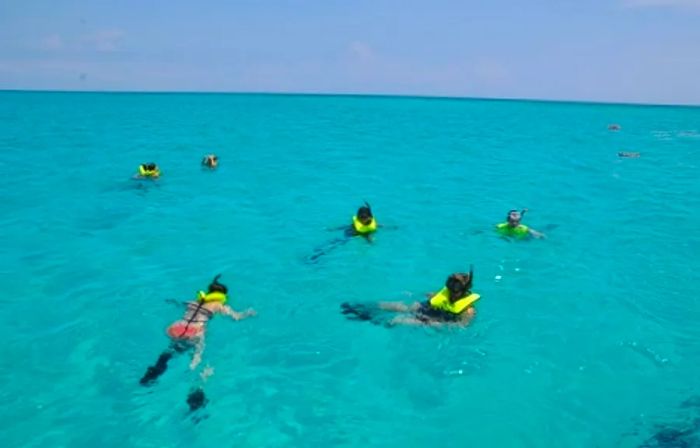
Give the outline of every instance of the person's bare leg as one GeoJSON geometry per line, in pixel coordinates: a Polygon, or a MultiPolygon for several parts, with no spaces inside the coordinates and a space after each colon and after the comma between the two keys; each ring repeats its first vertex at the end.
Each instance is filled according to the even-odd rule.
{"type": "Polygon", "coordinates": [[[189,367],[193,370],[201,363],[202,357],[203,352],[205,347],[205,339],[203,334],[196,343],[192,360],[189,367]]]}
{"type": "Polygon", "coordinates": [[[410,315],[400,315],[402,316],[397,316],[390,320],[387,324],[389,326],[436,326],[440,324],[438,323],[427,322],[410,315]]]}
{"type": "Polygon", "coordinates": [[[384,310],[398,312],[409,312],[416,311],[421,304],[417,303],[407,304],[403,302],[379,302],[378,304],[379,308],[384,310]]]}

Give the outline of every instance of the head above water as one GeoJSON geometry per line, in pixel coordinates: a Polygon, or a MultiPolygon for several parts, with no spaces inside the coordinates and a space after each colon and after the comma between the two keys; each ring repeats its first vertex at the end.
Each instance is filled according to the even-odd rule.
{"type": "Polygon", "coordinates": [[[516,227],[521,224],[520,223],[521,220],[527,209],[520,211],[513,209],[508,212],[507,217],[507,221],[510,226],[516,227]]]}
{"type": "Polygon", "coordinates": [[[371,222],[373,218],[373,214],[370,206],[366,201],[365,204],[358,209],[356,215],[359,221],[366,225],[371,222]]]}
{"type": "Polygon", "coordinates": [[[218,156],[214,154],[210,154],[205,156],[202,160],[202,165],[212,168],[216,167],[218,164],[218,156]]]}
{"type": "Polygon", "coordinates": [[[221,276],[221,274],[217,274],[214,278],[208,287],[208,293],[219,292],[225,294],[227,294],[227,287],[218,281],[221,276]]]}
{"type": "Polygon", "coordinates": [[[157,166],[155,163],[151,162],[151,163],[142,164],[142,167],[147,171],[153,171],[157,170],[157,166]]]}
{"type": "Polygon", "coordinates": [[[457,299],[463,297],[471,288],[473,281],[473,268],[471,265],[469,273],[454,273],[449,276],[446,281],[445,286],[450,293],[450,298],[457,299]]]}

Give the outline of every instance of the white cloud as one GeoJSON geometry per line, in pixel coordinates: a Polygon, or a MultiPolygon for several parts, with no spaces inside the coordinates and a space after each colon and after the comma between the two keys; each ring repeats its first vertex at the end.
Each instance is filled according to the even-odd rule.
{"type": "Polygon", "coordinates": [[[93,49],[102,52],[110,52],[119,51],[121,42],[125,34],[122,30],[116,29],[110,30],[101,30],[87,36],[83,39],[87,45],[93,49]]]}
{"type": "Polygon", "coordinates": [[[510,71],[506,65],[499,61],[493,60],[479,60],[474,64],[473,73],[477,79],[483,82],[498,85],[510,81],[511,77],[510,71]]]}
{"type": "Polygon", "coordinates": [[[363,61],[368,61],[375,58],[375,54],[371,47],[367,44],[363,42],[359,41],[354,41],[349,44],[348,50],[353,57],[358,60],[363,61]]]}
{"type": "Polygon", "coordinates": [[[631,8],[654,7],[676,7],[683,8],[700,9],[700,0],[621,0],[623,5],[631,8]]]}
{"type": "Polygon", "coordinates": [[[61,36],[56,34],[45,37],[40,43],[40,49],[48,51],[57,51],[63,49],[65,45],[61,36]]]}
{"type": "Polygon", "coordinates": [[[65,53],[71,53],[76,54],[88,52],[101,52],[106,53],[119,51],[122,47],[122,42],[125,35],[124,31],[117,29],[105,29],[90,33],[71,36],[66,37],[58,34],[49,35],[39,40],[33,47],[46,52],[65,53]]]}

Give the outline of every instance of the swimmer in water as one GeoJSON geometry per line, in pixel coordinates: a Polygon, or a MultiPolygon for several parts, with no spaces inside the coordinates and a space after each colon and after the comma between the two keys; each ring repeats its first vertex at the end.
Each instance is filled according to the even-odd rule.
{"type": "Polygon", "coordinates": [[[321,256],[325,255],[334,249],[350,241],[352,237],[361,236],[371,243],[372,241],[372,235],[380,228],[386,227],[378,224],[374,216],[370,205],[365,201],[364,205],[358,208],[357,212],[352,218],[351,224],[329,229],[334,231],[343,230],[343,237],[332,240],[325,245],[316,249],[313,254],[307,260],[312,263],[318,260],[321,256]]]}
{"type": "Polygon", "coordinates": [[[391,327],[399,325],[424,326],[453,326],[462,327],[468,325],[476,314],[474,304],[481,296],[471,291],[474,276],[472,267],[468,273],[453,273],[447,279],[444,288],[436,293],[427,293],[428,301],[409,304],[402,302],[381,302],[375,305],[345,303],[341,304],[341,313],[350,319],[355,320],[366,321],[391,327]]]}
{"type": "Polygon", "coordinates": [[[641,154],[638,152],[621,151],[619,152],[618,153],[618,157],[623,158],[639,158],[641,154]]]}
{"type": "Polygon", "coordinates": [[[142,164],[139,167],[139,172],[133,177],[136,179],[156,179],[160,177],[161,173],[159,168],[156,164],[151,162],[152,163],[142,164]]]}
{"type": "Polygon", "coordinates": [[[219,160],[217,155],[213,154],[209,154],[204,157],[201,162],[202,166],[212,169],[218,168],[218,164],[219,160]]]}
{"type": "Polygon", "coordinates": [[[496,225],[496,231],[501,235],[505,237],[510,237],[520,239],[536,238],[538,239],[547,237],[544,234],[528,227],[522,224],[521,223],[522,218],[527,211],[527,209],[523,209],[522,211],[510,210],[507,215],[507,221],[496,225]]]}
{"type": "MultiPolygon", "coordinates": [[[[168,362],[174,355],[193,349],[193,355],[190,365],[190,369],[194,370],[201,361],[204,345],[206,326],[209,320],[216,314],[226,315],[237,321],[256,315],[255,311],[251,309],[241,312],[236,311],[226,304],[227,298],[227,287],[218,281],[221,275],[219,273],[209,286],[207,292],[200,291],[196,300],[185,303],[186,310],[182,318],[169,326],[166,331],[171,340],[169,348],[161,354],[155,364],[149,367],[139,383],[145,386],[150,385],[166,371],[168,362]]],[[[203,405],[207,400],[194,398],[188,399],[188,403],[193,400],[203,405]]],[[[200,392],[196,392],[198,397],[200,392]]]]}

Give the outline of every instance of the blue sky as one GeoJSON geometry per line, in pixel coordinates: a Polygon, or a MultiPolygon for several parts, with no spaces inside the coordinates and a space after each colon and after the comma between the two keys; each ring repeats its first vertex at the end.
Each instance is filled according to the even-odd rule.
{"type": "Polygon", "coordinates": [[[700,104],[700,0],[461,0],[299,0],[123,1],[77,0],[0,0],[0,89],[226,91],[401,94],[700,104]]]}

